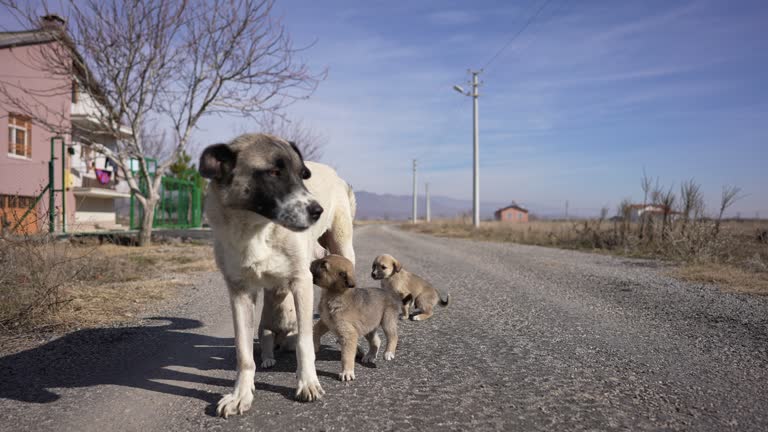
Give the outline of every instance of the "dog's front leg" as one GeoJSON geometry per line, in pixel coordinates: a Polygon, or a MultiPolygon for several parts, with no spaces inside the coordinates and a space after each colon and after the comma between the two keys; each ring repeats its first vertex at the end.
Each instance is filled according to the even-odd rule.
{"type": "Polygon", "coordinates": [[[293,281],[292,288],[297,319],[298,333],[298,341],[296,349],[297,361],[297,373],[298,383],[295,398],[301,401],[313,401],[319,399],[324,393],[316,374],[315,365],[315,356],[313,338],[312,310],[313,306],[313,287],[311,275],[307,266],[302,275],[293,281]]]}
{"type": "Polygon", "coordinates": [[[246,292],[232,290],[230,294],[230,298],[234,324],[237,365],[237,376],[233,392],[222,397],[217,406],[217,415],[224,417],[234,414],[241,414],[250,408],[253,400],[255,389],[255,365],[253,353],[253,303],[250,296],[246,292]]]}

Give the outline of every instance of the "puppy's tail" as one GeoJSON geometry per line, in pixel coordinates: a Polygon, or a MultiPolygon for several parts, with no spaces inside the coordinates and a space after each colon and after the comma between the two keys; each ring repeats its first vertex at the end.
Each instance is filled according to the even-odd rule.
{"type": "Polygon", "coordinates": [[[449,305],[450,303],[451,298],[450,294],[446,294],[445,297],[438,289],[439,302],[441,306],[445,307],[449,305]]]}

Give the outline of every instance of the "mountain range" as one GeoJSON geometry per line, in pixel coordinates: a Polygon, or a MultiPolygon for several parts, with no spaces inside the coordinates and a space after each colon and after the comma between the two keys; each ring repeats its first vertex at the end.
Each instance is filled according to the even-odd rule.
{"type": "MultiPolygon", "coordinates": [[[[407,195],[380,194],[364,191],[355,191],[357,203],[357,219],[362,220],[380,219],[389,220],[409,220],[412,215],[412,196],[407,195]]],[[[451,218],[463,215],[471,216],[472,208],[472,201],[456,199],[443,196],[431,196],[431,217],[435,219],[442,218],[451,218]]],[[[480,209],[481,219],[491,219],[495,210],[510,204],[498,202],[481,202],[480,209]]],[[[425,215],[425,196],[418,196],[418,218],[423,219],[425,215]]]]}

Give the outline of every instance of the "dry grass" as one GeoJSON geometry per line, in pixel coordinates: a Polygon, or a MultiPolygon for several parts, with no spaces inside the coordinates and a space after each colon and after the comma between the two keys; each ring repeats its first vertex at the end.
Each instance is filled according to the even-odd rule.
{"type": "Polygon", "coordinates": [[[768,229],[768,221],[734,221],[722,222],[715,233],[715,221],[705,221],[689,222],[683,230],[681,222],[671,222],[662,229],[659,224],[644,227],[643,236],[638,235],[641,226],[620,221],[594,220],[569,222],[563,221],[538,221],[522,224],[495,222],[482,222],[480,229],[474,229],[467,220],[451,220],[426,223],[400,225],[405,230],[446,237],[467,238],[489,241],[496,241],[603,252],[627,256],[670,260],[681,264],[675,275],[687,280],[716,283],[725,289],[754,294],[768,294],[768,242],[760,235],[768,229]]]}
{"type": "Polygon", "coordinates": [[[156,245],[146,248],[109,245],[91,245],[73,244],[67,241],[54,241],[46,238],[0,239],[0,335],[7,339],[40,331],[56,332],[129,320],[153,303],[174,295],[179,288],[185,286],[185,273],[214,270],[215,266],[210,246],[186,244],[156,245]]]}
{"type": "Polygon", "coordinates": [[[761,295],[768,295],[768,272],[758,272],[726,264],[685,264],[670,272],[673,276],[690,281],[715,284],[728,291],[761,295]]]}

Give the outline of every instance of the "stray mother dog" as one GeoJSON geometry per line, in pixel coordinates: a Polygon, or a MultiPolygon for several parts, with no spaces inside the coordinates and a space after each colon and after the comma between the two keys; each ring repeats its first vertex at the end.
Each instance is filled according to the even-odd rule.
{"type": "Polygon", "coordinates": [[[233,316],[237,359],[237,377],[233,391],[222,397],[217,406],[217,414],[224,417],[245,412],[251,407],[255,389],[255,365],[253,351],[253,315],[254,303],[259,291],[288,292],[293,297],[298,335],[296,346],[298,383],[295,398],[301,401],[313,401],[325,394],[316,375],[312,331],[313,286],[310,266],[318,242],[332,253],[342,255],[354,263],[355,258],[352,242],[355,201],[351,187],[328,166],[305,161],[295,144],[270,135],[245,134],[226,144],[217,144],[207,147],[201,155],[199,169],[202,176],[211,180],[205,199],[206,214],[213,231],[215,258],[227,284],[233,316]]]}

